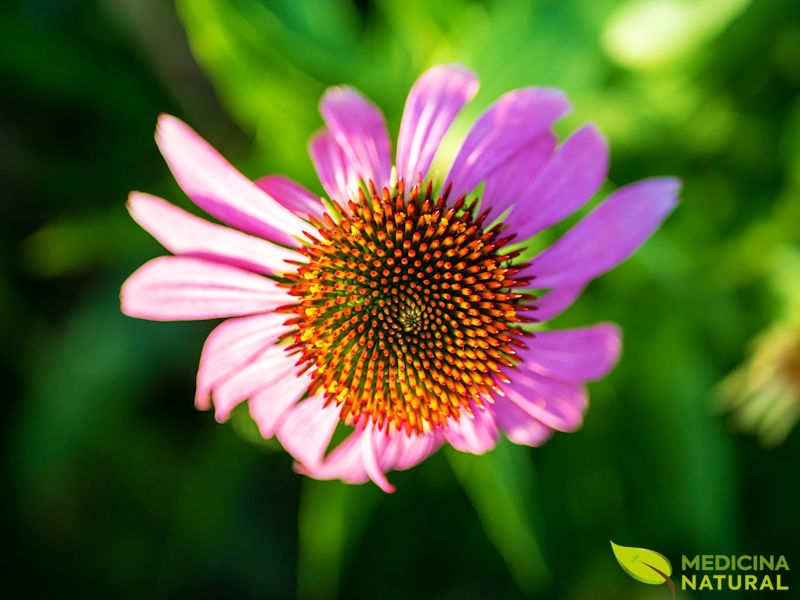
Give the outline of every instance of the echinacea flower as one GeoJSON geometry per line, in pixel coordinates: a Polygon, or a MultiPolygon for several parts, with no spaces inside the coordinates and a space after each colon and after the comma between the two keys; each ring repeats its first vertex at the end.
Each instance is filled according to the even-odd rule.
{"type": "Polygon", "coordinates": [[[310,155],[328,197],[323,200],[281,175],[250,182],[183,122],[166,114],[159,118],[155,139],[178,183],[198,206],[230,227],[209,223],[151,195],[133,192],[128,207],[134,219],[174,254],[149,260],[125,282],[120,293],[123,313],[152,320],[226,319],[208,336],[197,374],[196,407],[215,410],[217,420],[225,421],[237,405],[248,400],[250,413],[265,439],[274,435],[296,460],[296,470],[312,477],[358,483],[371,480],[388,492],[387,470],[411,468],[447,442],[460,451],[481,454],[493,448],[501,431],[514,443],[537,446],[555,431],[572,431],[580,427],[587,404],[586,382],[604,377],[618,359],[621,343],[618,328],[610,323],[569,330],[531,332],[525,323],[550,320],[570,305],[588,282],[625,259],[652,233],[675,206],[679,182],[672,178],[655,178],[628,185],[609,196],[559,240],[525,264],[509,248],[573,214],[596,193],[607,176],[608,145],[594,126],[584,126],[559,145],[551,127],[570,107],[559,90],[533,87],[504,94],[474,123],[443,181],[428,179],[432,159],[457,113],[478,91],[476,75],[459,65],[431,67],[413,86],[405,104],[393,167],[390,142],[382,113],[354,89],[339,86],[326,91],[319,105],[326,127],[311,138],[310,155]],[[349,437],[328,451],[336,426],[351,426],[349,437]],[[484,184],[479,204],[472,192],[484,184]],[[537,299],[529,291],[548,290],[537,299]]]}

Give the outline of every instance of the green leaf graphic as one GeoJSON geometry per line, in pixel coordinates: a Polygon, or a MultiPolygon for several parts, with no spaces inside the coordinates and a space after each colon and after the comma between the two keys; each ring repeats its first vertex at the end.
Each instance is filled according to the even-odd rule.
{"type": "Polygon", "coordinates": [[[657,552],[643,548],[621,546],[610,541],[613,552],[619,564],[630,576],[639,581],[649,584],[661,584],[668,580],[672,573],[672,568],[668,559],[657,552]]]}

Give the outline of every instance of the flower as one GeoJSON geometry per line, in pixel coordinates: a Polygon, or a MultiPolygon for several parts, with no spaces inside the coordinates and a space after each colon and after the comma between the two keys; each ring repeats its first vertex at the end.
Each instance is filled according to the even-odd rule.
{"type": "Polygon", "coordinates": [[[251,183],[183,122],[165,114],[159,118],[155,139],[178,183],[199,207],[230,227],[210,223],[153,196],[132,192],[128,207],[133,218],[174,254],[149,260],[122,285],[122,312],[151,320],[226,319],[207,337],[197,375],[196,407],[215,410],[217,421],[227,420],[235,406],[247,400],[251,415],[265,439],[274,435],[296,460],[296,470],[312,477],[358,483],[372,480],[385,491],[392,491],[386,471],[411,468],[447,442],[458,450],[479,454],[494,448],[500,431],[517,444],[540,445],[554,432],[580,428],[587,401],[585,382],[603,377],[616,364],[621,348],[619,329],[611,323],[570,330],[532,332],[523,324],[551,319],[569,306],[589,281],[628,257],[675,207],[679,181],[658,177],[626,186],[609,196],[559,240],[525,264],[508,243],[526,239],[576,212],[596,193],[607,175],[608,145],[594,126],[583,126],[558,146],[551,125],[569,110],[567,98],[556,89],[533,87],[503,94],[473,125],[441,186],[427,177],[441,140],[459,111],[478,91],[477,77],[463,66],[447,65],[430,68],[413,85],[405,105],[393,168],[390,141],[381,111],[352,88],[335,86],[324,94],[320,107],[326,126],[310,140],[310,154],[328,198],[322,201],[295,182],[275,174],[251,183]],[[349,436],[328,452],[335,429],[351,425],[349,436]],[[472,192],[484,183],[479,215],[472,192]],[[501,225],[489,225],[510,210],[501,225]],[[530,291],[547,290],[538,300],[530,291]]]}
{"type": "Polygon", "coordinates": [[[756,433],[764,446],[777,446],[786,438],[800,418],[800,325],[789,321],[775,323],[753,340],[751,354],[747,361],[732,372],[719,385],[717,396],[717,408],[731,412],[734,424],[740,430],[756,433]]]}

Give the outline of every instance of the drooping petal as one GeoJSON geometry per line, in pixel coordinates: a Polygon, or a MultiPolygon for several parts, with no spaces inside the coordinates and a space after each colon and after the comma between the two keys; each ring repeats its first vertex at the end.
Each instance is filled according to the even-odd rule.
{"type": "Polygon", "coordinates": [[[195,320],[245,315],[266,312],[291,301],[290,297],[272,281],[262,276],[234,267],[196,258],[176,256],[165,256],[150,260],[133,273],[123,284],[120,295],[122,312],[130,316],[159,321],[195,320]]]}
{"type": "Polygon", "coordinates": [[[303,230],[309,228],[304,222],[268,195],[238,171],[183,121],[168,115],[160,115],[156,130],[156,142],[180,186],[196,204],[211,215],[232,226],[280,243],[296,245],[293,236],[301,236],[303,230]]]}
{"type": "Polygon", "coordinates": [[[290,331],[290,327],[283,325],[287,315],[275,313],[265,314],[226,320],[215,328],[207,338],[202,351],[197,374],[197,384],[195,403],[198,409],[206,410],[211,407],[210,392],[215,385],[245,366],[256,357],[268,346],[290,331]]]}
{"type": "Polygon", "coordinates": [[[473,418],[463,412],[458,421],[450,420],[444,432],[445,439],[457,450],[481,455],[495,447],[497,440],[497,427],[492,414],[490,410],[473,407],[473,418]]]}
{"type": "Polygon", "coordinates": [[[420,175],[424,178],[442,139],[456,116],[464,105],[472,99],[477,92],[479,85],[477,77],[471,70],[459,65],[452,64],[434,66],[421,75],[413,86],[406,101],[399,133],[397,147],[397,176],[405,179],[407,186],[413,185],[420,175]]]}
{"type": "Polygon", "coordinates": [[[526,272],[535,275],[534,285],[538,288],[547,288],[584,283],[610,269],[630,256],[661,223],[677,204],[677,195],[680,185],[679,180],[672,178],[655,178],[641,181],[622,188],[606,199],[554,244],[532,260],[526,272]]]}
{"type": "Polygon", "coordinates": [[[311,382],[310,376],[306,373],[299,375],[291,373],[278,380],[274,381],[251,398],[249,402],[250,415],[257,425],[262,436],[267,439],[273,436],[282,422],[282,418],[286,415],[307,390],[311,382]]]}
{"type": "Polygon", "coordinates": [[[391,430],[377,430],[369,425],[357,428],[319,463],[313,465],[299,464],[295,466],[299,472],[318,479],[340,479],[349,483],[363,483],[371,479],[385,491],[393,491],[393,486],[386,479],[384,474],[392,469],[401,470],[411,468],[426,458],[441,446],[443,439],[440,432],[406,435],[403,431],[391,430]]]}
{"type": "Polygon", "coordinates": [[[582,292],[586,286],[583,284],[572,285],[564,286],[553,289],[537,299],[535,302],[536,310],[531,313],[531,316],[542,322],[552,319],[560,314],[569,307],[582,292]]]}
{"type": "Polygon", "coordinates": [[[284,447],[298,462],[307,467],[312,467],[321,461],[339,420],[339,408],[332,402],[327,407],[323,407],[325,400],[321,394],[305,399],[286,413],[276,432],[277,438],[284,447]]]}
{"type": "Polygon", "coordinates": [[[309,152],[320,180],[325,190],[331,199],[335,200],[344,205],[357,190],[359,178],[356,169],[348,160],[343,150],[334,137],[328,130],[323,129],[315,134],[311,139],[309,145],[309,152]]]}
{"type": "Polygon", "coordinates": [[[213,398],[215,409],[215,418],[220,422],[226,421],[235,407],[245,400],[252,397],[261,391],[276,385],[282,380],[294,377],[296,370],[295,364],[296,359],[288,355],[282,346],[273,345],[266,346],[256,357],[240,368],[213,389],[213,398]]]}
{"type": "Polygon", "coordinates": [[[592,125],[587,125],[573,133],[552,155],[533,181],[520,195],[507,220],[515,226],[518,240],[523,240],[562,220],[580,208],[598,191],[606,177],[608,169],[608,146],[602,134],[592,125]]]}
{"type": "Polygon", "coordinates": [[[521,360],[519,368],[529,370],[544,376],[565,381],[580,382],[595,380],[604,377],[617,362],[621,349],[621,335],[618,327],[610,322],[589,327],[564,330],[544,331],[536,332],[534,337],[526,340],[527,348],[518,352],[521,360]]]}
{"type": "MultiPolygon", "coordinates": [[[[556,144],[556,136],[547,130],[525,147],[521,149],[502,165],[486,176],[486,184],[483,191],[481,209],[490,209],[489,216],[489,222],[498,217],[508,208],[523,201],[529,188],[536,179],[542,168],[546,163],[556,144]]],[[[521,216],[523,211],[514,211],[521,216]]],[[[527,216],[533,219],[533,214],[527,216]]],[[[518,236],[520,240],[525,239],[518,236]]]]}
{"type": "Polygon", "coordinates": [[[491,408],[497,423],[508,439],[514,443],[532,446],[538,446],[542,444],[552,435],[554,430],[548,427],[538,420],[532,417],[507,398],[497,396],[491,408]]]}
{"type": "Polygon", "coordinates": [[[258,187],[296,215],[304,218],[308,215],[321,219],[326,210],[321,200],[301,185],[286,177],[279,175],[270,175],[261,178],[255,182],[258,187]]]}
{"type": "Polygon", "coordinates": [[[574,431],[581,426],[584,413],[588,404],[588,397],[582,384],[554,380],[529,371],[516,373],[511,383],[500,385],[507,398],[527,414],[549,427],[561,431],[574,431]]]}
{"type": "Polygon", "coordinates": [[[175,254],[191,256],[228,264],[257,272],[273,274],[289,270],[286,260],[306,260],[300,254],[268,242],[263,239],[223,226],[214,224],[193,215],[157,197],[138,192],[132,192],[129,197],[128,210],[132,217],[167,249],[175,254]]]}
{"type": "Polygon", "coordinates": [[[383,116],[378,108],[354,89],[344,86],[327,89],[320,102],[320,111],[330,132],[343,150],[346,158],[358,177],[366,181],[372,180],[379,188],[388,184],[391,167],[391,145],[383,116]]]}
{"type": "Polygon", "coordinates": [[[569,110],[569,103],[561,91],[549,88],[525,88],[506,93],[484,112],[471,129],[456,157],[445,181],[453,184],[452,197],[456,198],[472,190],[495,169],[531,143],[549,128],[555,121],[569,110]]]}

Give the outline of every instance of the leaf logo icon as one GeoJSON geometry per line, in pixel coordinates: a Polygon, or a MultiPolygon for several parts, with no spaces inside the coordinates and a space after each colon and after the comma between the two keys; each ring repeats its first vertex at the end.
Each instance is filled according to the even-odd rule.
{"type": "Polygon", "coordinates": [[[625,572],[635,579],[644,583],[656,585],[668,582],[674,598],[675,595],[674,585],[670,578],[672,571],[671,564],[667,558],[657,552],[643,548],[622,546],[610,541],[611,546],[616,559],[625,572]]]}

